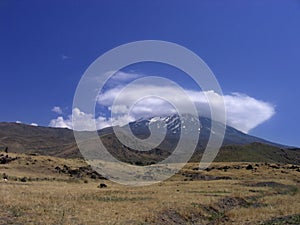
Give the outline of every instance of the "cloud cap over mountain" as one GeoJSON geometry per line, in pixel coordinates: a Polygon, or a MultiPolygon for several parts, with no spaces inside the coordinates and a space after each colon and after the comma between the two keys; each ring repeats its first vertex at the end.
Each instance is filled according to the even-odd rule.
{"type": "MultiPolygon", "coordinates": [[[[165,96],[176,96],[176,90],[173,86],[137,84],[133,88],[129,89],[125,92],[122,91],[125,85],[121,83],[115,84],[114,87],[110,87],[99,95],[97,99],[98,107],[103,107],[110,113],[115,100],[117,96],[119,105],[114,105],[114,119],[107,116],[101,115],[94,118],[92,114],[88,114],[82,111],[78,108],[73,109],[73,115],[69,115],[66,119],[60,116],[55,119],[52,119],[49,125],[53,127],[63,127],[72,128],[72,118],[80,122],[80,130],[92,130],[95,123],[98,130],[113,125],[123,125],[143,117],[149,117],[176,113],[176,110],[170,103],[159,97],[163,94],[165,96]],[[131,100],[137,96],[141,96],[141,100],[137,102],[134,106],[130,105],[131,100]],[[158,97],[154,96],[143,96],[149,89],[157,94],[158,97]],[[130,109],[130,114],[123,114],[130,109]]],[[[232,93],[221,96],[213,91],[198,91],[190,89],[184,89],[184,90],[196,107],[200,116],[210,117],[210,108],[206,96],[209,95],[212,99],[216,99],[223,97],[227,113],[227,124],[246,133],[268,120],[275,114],[275,107],[273,104],[260,100],[254,98],[242,93],[232,93]]],[[[121,77],[120,73],[112,80],[115,82],[119,80],[123,82],[127,79],[135,78],[140,76],[134,74],[129,76],[122,72],[123,79],[116,79],[121,77]]],[[[182,98],[177,100],[184,106],[186,99],[182,98]]]]}

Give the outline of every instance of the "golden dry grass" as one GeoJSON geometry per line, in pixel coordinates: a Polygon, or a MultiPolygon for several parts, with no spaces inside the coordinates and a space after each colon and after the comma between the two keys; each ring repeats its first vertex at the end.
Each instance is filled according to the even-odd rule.
{"type": "Polygon", "coordinates": [[[271,218],[295,214],[300,214],[300,194],[298,190],[300,182],[299,176],[300,172],[286,168],[275,169],[263,164],[259,164],[256,170],[246,170],[247,163],[215,163],[211,165],[217,169],[209,171],[196,171],[197,164],[189,164],[178,174],[164,182],[150,186],[140,187],[123,186],[106,180],[96,180],[88,178],[72,178],[67,174],[60,174],[55,171],[54,167],[66,165],[73,168],[77,168],[85,165],[84,161],[77,159],[64,159],[45,156],[9,155],[13,157],[18,156],[18,159],[7,164],[0,165],[0,173],[7,173],[10,179],[6,182],[0,181],[0,224],[173,224],[179,223],[202,224],[258,224],[271,218]],[[206,181],[187,178],[186,174],[200,174],[210,176],[226,176],[232,178],[228,180],[214,180],[206,181]],[[277,187],[253,185],[257,183],[266,181],[281,184],[277,187]],[[17,179],[25,176],[31,178],[39,178],[39,180],[21,182],[17,179]],[[101,181],[109,186],[101,189],[97,187],[101,181]],[[219,203],[226,198],[229,205],[219,203]],[[216,168],[226,166],[231,168],[227,170],[216,168]],[[243,168],[237,169],[231,169],[237,165],[243,168]]]}

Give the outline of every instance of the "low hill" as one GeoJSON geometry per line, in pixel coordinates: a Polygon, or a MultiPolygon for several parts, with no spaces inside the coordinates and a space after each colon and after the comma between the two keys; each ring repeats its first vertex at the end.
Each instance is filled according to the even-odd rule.
{"type": "Polygon", "coordinates": [[[48,127],[32,126],[24,124],[12,123],[5,123],[0,123],[0,149],[4,150],[7,146],[9,151],[17,153],[38,154],[43,155],[58,156],[71,158],[74,157],[81,157],[77,147],[72,130],[63,128],[52,128],[48,127]]]}

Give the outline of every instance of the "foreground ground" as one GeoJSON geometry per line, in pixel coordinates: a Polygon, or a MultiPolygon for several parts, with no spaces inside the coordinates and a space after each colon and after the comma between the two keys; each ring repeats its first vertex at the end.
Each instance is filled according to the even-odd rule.
{"type": "Polygon", "coordinates": [[[197,171],[197,164],[190,163],[179,173],[165,182],[145,187],[133,187],[123,186],[103,179],[92,171],[81,159],[65,159],[43,156],[32,156],[10,153],[1,155],[0,174],[5,173],[9,180],[0,180],[0,224],[300,224],[300,166],[263,163],[215,163],[206,171],[197,171]],[[108,186],[104,188],[98,187],[101,182],[108,186]]]}

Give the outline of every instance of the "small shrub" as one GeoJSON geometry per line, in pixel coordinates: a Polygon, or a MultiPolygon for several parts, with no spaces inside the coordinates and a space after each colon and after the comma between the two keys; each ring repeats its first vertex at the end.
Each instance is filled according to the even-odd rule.
{"type": "Polygon", "coordinates": [[[22,182],[27,182],[27,177],[24,177],[19,180],[22,182]]]}

